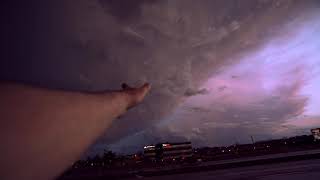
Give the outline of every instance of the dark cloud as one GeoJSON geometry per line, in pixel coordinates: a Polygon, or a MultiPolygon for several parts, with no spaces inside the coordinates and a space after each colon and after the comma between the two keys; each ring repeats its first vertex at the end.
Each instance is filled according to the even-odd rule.
{"type": "Polygon", "coordinates": [[[152,4],[150,3],[154,3],[158,0],[99,0],[99,1],[103,8],[105,8],[106,12],[118,19],[116,20],[122,21],[129,22],[127,21],[138,20],[141,16],[142,12],[142,8],[141,6],[146,3],[152,4]]]}
{"type": "Polygon", "coordinates": [[[191,96],[200,95],[204,95],[209,94],[209,90],[204,88],[202,89],[197,90],[188,88],[184,94],[184,95],[188,97],[191,96]]]}

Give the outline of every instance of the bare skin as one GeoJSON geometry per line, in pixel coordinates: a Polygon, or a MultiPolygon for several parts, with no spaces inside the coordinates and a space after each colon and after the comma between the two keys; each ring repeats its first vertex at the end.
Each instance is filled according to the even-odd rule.
{"type": "Polygon", "coordinates": [[[128,109],[140,103],[144,98],[150,89],[150,85],[146,84],[139,88],[131,88],[124,84],[123,90],[117,91],[111,91],[95,93],[73,92],[40,88],[24,85],[4,83],[0,85],[0,140],[1,144],[0,149],[0,179],[7,180],[30,179],[53,179],[59,175],[85,152],[88,147],[108,128],[114,119],[125,113],[128,109]]]}

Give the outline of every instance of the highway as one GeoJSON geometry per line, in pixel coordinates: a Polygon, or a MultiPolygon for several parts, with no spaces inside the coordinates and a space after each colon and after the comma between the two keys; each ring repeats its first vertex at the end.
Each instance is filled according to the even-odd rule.
{"type": "Polygon", "coordinates": [[[160,180],[164,179],[169,180],[193,180],[191,179],[202,180],[222,179],[225,180],[281,180],[286,179],[295,180],[299,180],[303,179],[308,180],[318,180],[320,176],[320,159],[314,160],[308,160],[292,162],[286,162],[274,164],[260,165],[246,167],[242,167],[219,170],[200,172],[177,174],[160,176],[146,177],[136,176],[138,177],[132,179],[140,178],[154,180],[160,180]]]}
{"type": "Polygon", "coordinates": [[[288,157],[300,156],[304,156],[311,155],[320,154],[320,149],[317,149],[313,150],[309,150],[293,152],[283,153],[274,154],[259,156],[243,158],[234,159],[226,160],[214,161],[202,163],[200,166],[218,165],[221,164],[232,163],[236,163],[248,161],[257,161],[266,160],[283,158],[288,157]]]}

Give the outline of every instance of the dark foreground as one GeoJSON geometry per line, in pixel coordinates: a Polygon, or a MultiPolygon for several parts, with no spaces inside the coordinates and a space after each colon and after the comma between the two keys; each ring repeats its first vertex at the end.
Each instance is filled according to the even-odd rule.
{"type": "MultiPolygon", "coordinates": [[[[214,179],[233,180],[287,180],[303,180],[301,179],[310,180],[318,180],[320,177],[320,162],[319,158],[314,160],[306,160],[291,162],[286,162],[274,164],[260,165],[251,166],[226,169],[217,170],[209,171],[198,172],[183,174],[177,174],[160,176],[146,177],[141,177],[139,178],[154,180],[159,180],[163,179],[170,180],[178,180],[176,179],[190,180],[194,179],[199,180],[210,180],[214,179]]],[[[140,177],[130,178],[128,179],[135,179],[140,177]]]]}
{"type": "Polygon", "coordinates": [[[85,172],[83,170],[63,176],[61,179],[71,180],[76,179],[132,179],[140,178],[153,179],[175,179],[184,178],[184,180],[189,179],[234,179],[297,179],[308,178],[308,180],[313,179],[319,179],[320,171],[320,150],[305,151],[268,155],[246,158],[208,162],[205,163],[174,167],[148,168],[132,171],[123,171],[121,172],[100,170],[96,169],[85,172]]]}

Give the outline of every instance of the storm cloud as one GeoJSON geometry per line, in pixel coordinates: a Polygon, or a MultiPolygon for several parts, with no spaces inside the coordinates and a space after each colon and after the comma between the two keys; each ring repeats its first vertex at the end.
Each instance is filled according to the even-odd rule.
{"type": "Polygon", "coordinates": [[[152,84],[152,91],[140,106],[131,110],[123,117],[115,121],[112,125],[90,151],[94,153],[108,147],[120,152],[124,149],[134,151],[140,149],[143,144],[171,140],[191,140],[196,146],[227,144],[237,141],[246,142],[249,135],[253,135],[258,139],[277,137],[296,132],[297,123],[288,125],[289,121],[310,114],[314,120],[320,114],[316,107],[319,97],[315,92],[320,88],[315,85],[319,80],[319,47],[320,41],[317,37],[320,28],[319,13],[320,3],[316,0],[301,1],[297,0],[246,0],[226,0],[222,1],[200,0],[100,0],[59,0],[47,2],[37,1],[37,7],[31,5],[29,10],[17,6],[16,12],[25,17],[36,17],[22,20],[29,31],[19,32],[19,24],[15,27],[13,44],[20,44],[14,51],[9,53],[10,61],[1,66],[1,79],[21,81],[59,89],[93,91],[99,91],[107,89],[118,89],[123,82],[133,85],[137,85],[147,81],[152,84]],[[28,38],[21,38],[24,34],[28,38]]]}

